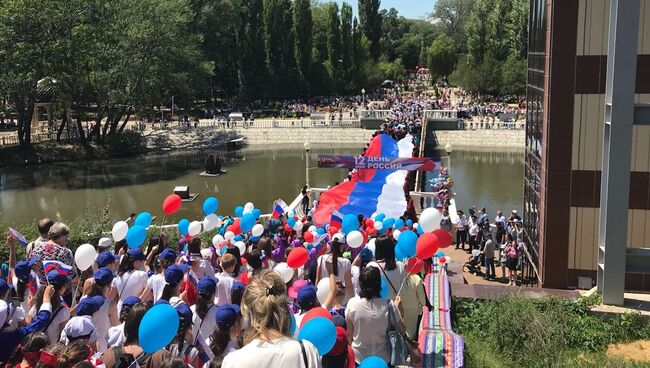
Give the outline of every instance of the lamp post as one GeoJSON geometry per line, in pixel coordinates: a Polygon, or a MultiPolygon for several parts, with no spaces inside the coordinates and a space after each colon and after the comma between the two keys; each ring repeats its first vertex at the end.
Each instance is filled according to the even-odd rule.
{"type": "Polygon", "coordinates": [[[309,152],[311,147],[309,141],[305,141],[305,142],[303,145],[303,146],[305,150],[305,156],[306,174],[306,184],[309,188],[309,152]]]}
{"type": "Polygon", "coordinates": [[[450,174],[451,170],[451,153],[453,152],[453,148],[452,144],[448,141],[445,146],[445,150],[448,156],[448,171],[450,174]]]}
{"type": "Polygon", "coordinates": [[[362,88],[361,92],[362,94],[363,100],[363,104],[365,108],[366,105],[366,100],[365,96],[366,92],[365,88],[362,88]]]}

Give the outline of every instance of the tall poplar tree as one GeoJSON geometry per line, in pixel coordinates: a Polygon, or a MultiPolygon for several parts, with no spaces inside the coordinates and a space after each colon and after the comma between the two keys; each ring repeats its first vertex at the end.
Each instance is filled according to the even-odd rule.
{"type": "Polygon", "coordinates": [[[370,54],[373,59],[378,59],[381,53],[380,44],[382,21],[379,11],[381,0],[358,0],[359,13],[360,23],[363,34],[370,42],[370,54]]]}

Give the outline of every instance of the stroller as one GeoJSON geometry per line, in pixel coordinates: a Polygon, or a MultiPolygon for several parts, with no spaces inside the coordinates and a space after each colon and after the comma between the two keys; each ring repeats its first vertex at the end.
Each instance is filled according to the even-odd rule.
{"type": "Polygon", "coordinates": [[[482,276],[481,267],[484,263],[484,254],[478,249],[472,249],[472,253],[467,262],[465,262],[463,266],[463,270],[467,269],[467,271],[477,276],[482,276]]]}

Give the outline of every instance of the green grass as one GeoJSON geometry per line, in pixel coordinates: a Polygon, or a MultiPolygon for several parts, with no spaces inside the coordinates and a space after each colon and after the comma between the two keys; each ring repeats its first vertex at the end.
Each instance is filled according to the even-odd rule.
{"type": "Polygon", "coordinates": [[[467,367],[529,367],[533,368],[558,367],[639,367],[648,365],[629,363],[619,359],[608,358],[604,352],[608,344],[650,338],[650,324],[647,319],[638,314],[626,314],[607,319],[590,313],[590,307],[600,303],[598,295],[574,300],[550,298],[538,299],[528,299],[517,297],[506,297],[494,300],[453,299],[454,330],[465,338],[466,345],[465,358],[467,367]]]}

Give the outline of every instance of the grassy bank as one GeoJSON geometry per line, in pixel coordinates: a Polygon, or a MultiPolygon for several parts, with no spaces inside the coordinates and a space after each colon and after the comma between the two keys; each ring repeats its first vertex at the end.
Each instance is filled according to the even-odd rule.
{"type": "Polygon", "coordinates": [[[112,158],[129,156],[146,153],[145,138],[138,132],[129,131],[121,133],[107,136],[101,144],[90,143],[84,146],[75,141],[64,141],[58,142],[54,141],[35,143],[27,147],[14,146],[4,147],[0,149],[0,167],[20,166],[54,162],[112,158]]]}
{"type": "Polygon", "coordinates": [[[625,314],[607,319],[590,313],[590,308],[600,302],[599,297],[596,295],[574,301],[554,298],[530,299],[508,297],[495,300],[483,300],[455,299],[453,303],[454,323],[454,330],[465,338],[466,346],[466,367],[650,367],[650,357],[647,363],[636,363],[619,358],[607,356],[606,349],[609,344],[650,338],[650,321],[639,314],[625,314]]]}

